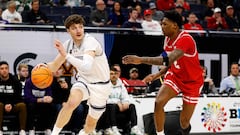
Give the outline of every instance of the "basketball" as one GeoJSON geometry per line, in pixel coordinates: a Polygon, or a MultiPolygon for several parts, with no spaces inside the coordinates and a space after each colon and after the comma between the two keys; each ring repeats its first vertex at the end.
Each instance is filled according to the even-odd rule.
{"type": "Polygon", "coordinates": [[[49,68],[41,66],[40,68],[34,69],[32,71],[31,76],[31,80],[34,85],[38,88],[42,89],[46,88],[50,86],[53,80],[53,76],[52,72],[49,68]]]}

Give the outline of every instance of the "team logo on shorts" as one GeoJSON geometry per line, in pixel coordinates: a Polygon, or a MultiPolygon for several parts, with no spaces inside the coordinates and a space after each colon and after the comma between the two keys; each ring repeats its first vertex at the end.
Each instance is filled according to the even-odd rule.
{"type": "Polygon", "coordinates": [[[208,129],[208,131],[214,132],[221,131],[224,126],[225,126],[227,119],[227,114],[223,106],[222,107],[219,103],[211,102],[213,103],[208,103],[206,107],[203,108],[203,112],[201,114],[201,120],[203,123],[204,127],[208,129]]]}

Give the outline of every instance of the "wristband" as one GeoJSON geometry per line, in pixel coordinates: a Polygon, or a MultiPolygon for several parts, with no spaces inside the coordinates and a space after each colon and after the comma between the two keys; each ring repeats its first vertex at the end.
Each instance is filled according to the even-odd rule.
{"type": "Polygon", "coordinates": [[[169,58],[167,57],[163,57],[163,65],[168,67],[169,65],[169,58]]]}

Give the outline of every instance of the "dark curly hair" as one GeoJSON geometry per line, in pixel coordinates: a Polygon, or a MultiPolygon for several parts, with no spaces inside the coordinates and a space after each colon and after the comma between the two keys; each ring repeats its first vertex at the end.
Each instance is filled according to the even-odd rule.
{"type": "Polygon", "coordinates": [[[169,10],[169,11],[164,12],[164,17],[165,17],[174,22],[177,23],[178,27],[181,28],[182,28],[183,22],[182,17],[177,11],[173,10],[169,10]]]}

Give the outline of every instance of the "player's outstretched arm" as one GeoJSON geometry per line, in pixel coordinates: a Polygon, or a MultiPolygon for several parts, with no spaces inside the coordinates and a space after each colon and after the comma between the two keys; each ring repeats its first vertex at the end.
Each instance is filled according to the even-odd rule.
{"type": "Polygon", "coordinates": [[[64,62],[66,60],[65,58],[67,54],[65,49],[62,44],[61,41],[57,40],[54,41],[54,46],[58,51],[59,53],[56,57],[52,62],[47,63],[47,65],[51,71],[56,72],[64,62]]]}
{"type": "Polygon", "coordinates": [[[59,54],[58,54],[54,60],[52,62],[48,62],[47,65],[49,69],[53,72],[56,72],[61,66],[64,62],[65,61],[65,57],[64,57],[59,54]]]}
{"type": "Polygon", "coordinates": [[[56,58],[55,57],[54,61],[46,63],[40,63],[36,65],[33,69],[33,70],[37,69],[41,67],[45,67],[50,69],[52,72],[56,72],[64,62],[65,61],[65,57],[62,56],[58,54],[56,58]]]}
{"type": "Polygon", "coordinates": [[[52,62],[44,63],[40,63],[33,68],[36,69],[42,66],[48,67],[52,72],[56,72],[64,62],[65,60],[65,58],[67,54],[62,44],[59,40],[55,40],[54,45],[54,47],[58,50],[59,54],[56,57],[52,62]]]}
{"type": "Polygon", "coordinates": [[[163,57],[164,56],[150,57],[140,57],[136,55],[127,55],[122,58],[122,63],[125,64],[140,64],[157,65],[163,65],[168,67],[175,61],[184,55],[184,52],[182,50],[178,49],[174,49],[170,54],[167,55],[169,56],[163,57]]]}
{"type": "Polygon", "coordinates": [[[127,55],[122,58],[122,63],[125,64],[142,64],[157,65],[161,65],[160,61],[159,63],[160,59],[159,57],[140,57],[136,55],[127,55]]]}

